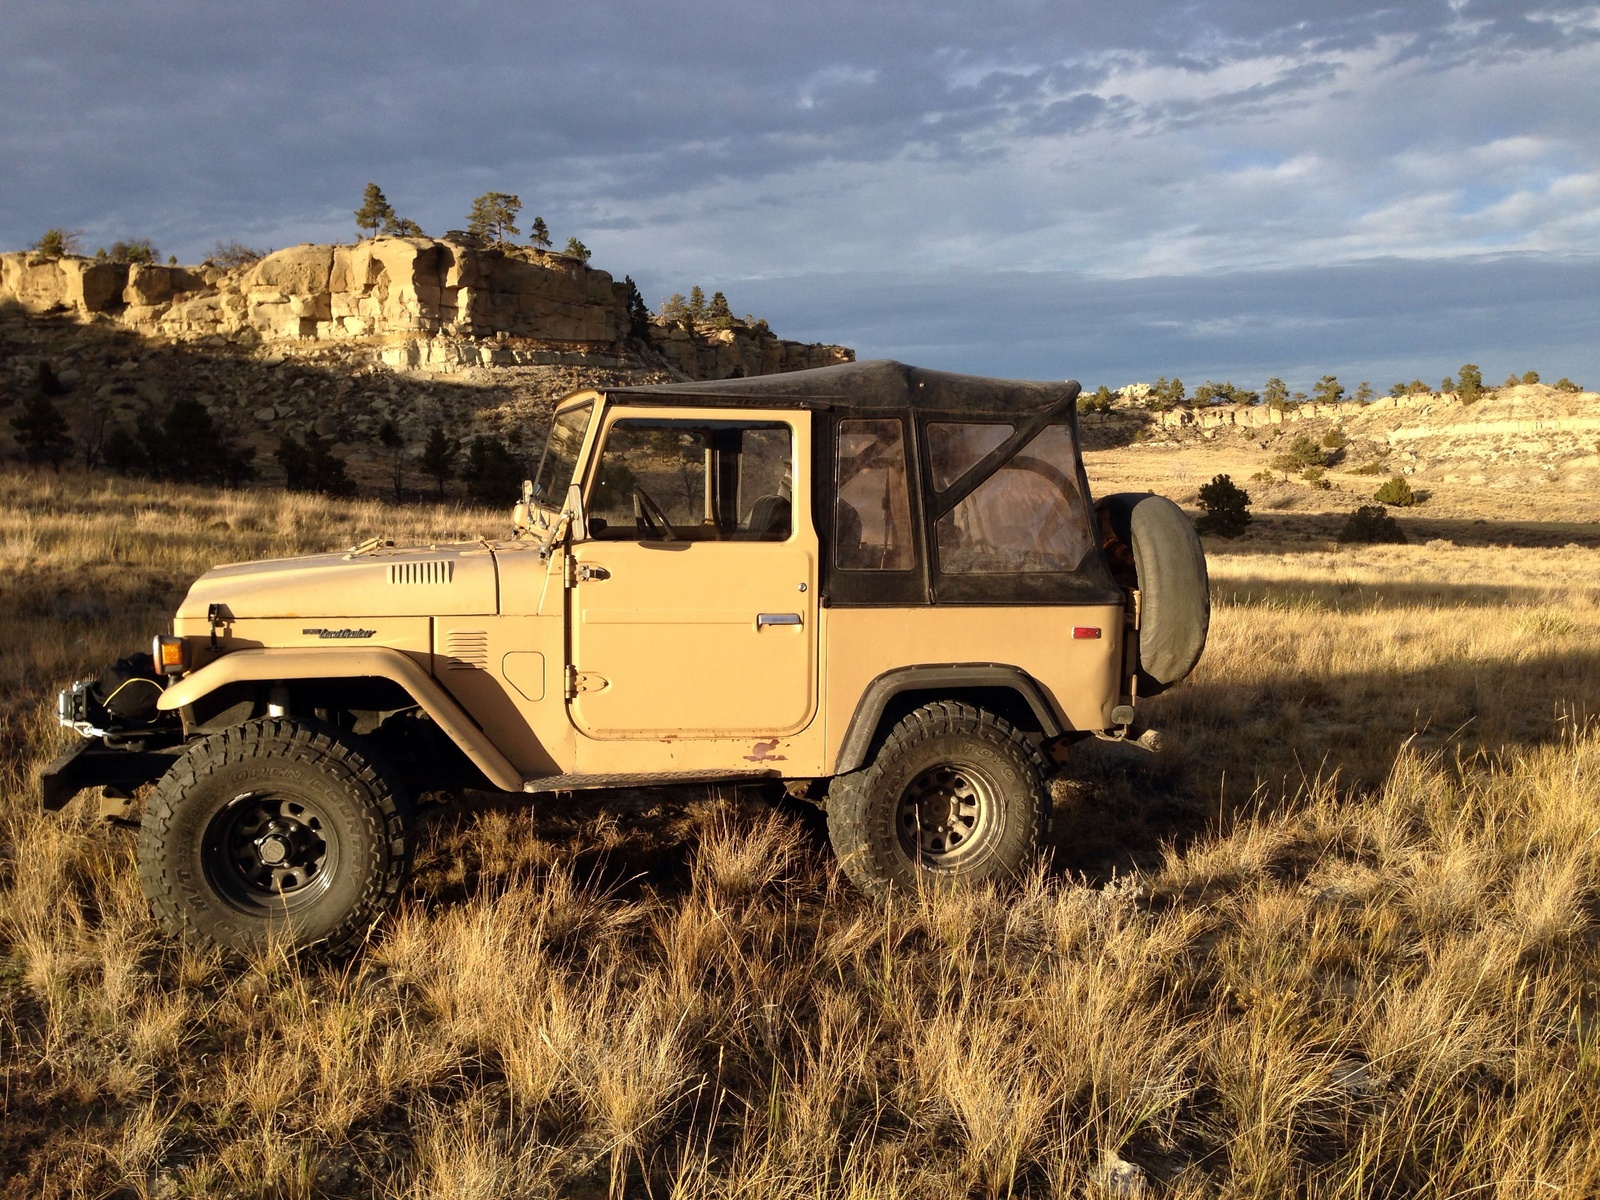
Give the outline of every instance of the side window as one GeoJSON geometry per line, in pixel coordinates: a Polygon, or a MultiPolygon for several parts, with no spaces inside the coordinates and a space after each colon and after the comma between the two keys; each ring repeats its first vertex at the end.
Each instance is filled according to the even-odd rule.
{"type": "MultiPolygon", "coordinates": [[[[941,574],[1062,572],[1076,569],[1094,542],[1088,511],[1077,488],[1075,448],[1068,425],[1047,426],[1010,460],[936,523],[935,532],[941,574]]],[[[1012,433],[1009,426],[946,424],[929,425],[930,449],[937,477],[942,454],[954,465],[944,481],[947,485],[1012,433]]]]}
{"type": "Polygon", "coordinates": [[[608,428],[586,499],[586,517],[591,537],[600,540],[661,541],[751,540],[780,542],[789,538],[792,524],[793,433],[788,425],[767,422],[655,420],[620,419],[608,428]]]}
{"type": "Polygon", "coordinates": [[[838,430],[834,532],[834,564],[848,570],[908,570],[914,566],[914,557],[903,424],[899,419],[841,420],[838,430]]]}

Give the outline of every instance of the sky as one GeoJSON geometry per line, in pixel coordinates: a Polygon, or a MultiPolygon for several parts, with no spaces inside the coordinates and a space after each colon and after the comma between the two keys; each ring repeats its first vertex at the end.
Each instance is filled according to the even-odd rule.
{"type": "Polygon", "coordinates": [[[635,278],[650,305],[698,283],[789,337],[847,344],[868,356],[1006,377],[1077,378],[1090,387],[1170,376],[1256,386],[1273,374],[1302,389],[1327,372],[1353,384],[1438,379],[1471,360],[1491,382],[1530,369],[1600,387],[1600,3],[1493,0],[1285,0],[888,2],[672,0],[243,3],[214,0],[8,0],[0,9],[0,248],[21,249],[51,226],[82,230],[85,248],[141,236],[190,263],[224,240],[274,248],[305,241],[352,240],[364,184],[377,181],[397,211],[435,234],[463,226],[474,196],[509,191],[548,223],[557,246],[577,235],[601,269],[635,278]]]}

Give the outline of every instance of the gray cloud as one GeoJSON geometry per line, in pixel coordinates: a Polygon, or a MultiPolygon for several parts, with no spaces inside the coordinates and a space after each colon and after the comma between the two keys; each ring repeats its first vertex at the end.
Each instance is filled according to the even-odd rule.
{"type": "MultiPolygon", "coordinates": [[[[188,259],[230,236],[265,245],[354,235],[350,214],[367,179],[379,181],[399,210],[435,232],[461,225],[470,197],[491,188],[515,191],[563,237],[576,232],[595,249],[597,264],[634,274],[650,299],[696,281],[742,280],[799,320],[820,279],[898,304],[931,279],[1016,280],[1066,279],[1116,298],[1142,292],[1182,327],[1169,278],[1296,279],[1370,260],[1463,259],[1516,250],[1525,263],[1600,252],[1600,6],[1570,2],[1340,0],[1289,7],[1276,0],[846,4],[840,0],[780,8],[713,0],[693,5],[609,0],[574,6],[499,3],[234,6],[191,0],[83,0],[1,8],[0,245],[21,246],[51,224],[84,228],[90,244],[143,235],[188,259]]],[[[862,300],[807,330],[835,341],[897,344],[862,300]]],[[[1499,337],[1544,346],[1556,327],[1526,307],[1494,307],[1499,337]]],[[[998,324],[981,340],[952,336],[926,348],[994,363],[1012,350],[998,324]]],[[[1242,333],[1160,344],[1228,352],[1252,336],[1242,333]]],[[[1112,323],[1129,338],[1149,333],[1130,317],[1112,323]]],[[[929,302],[956,297],[927,283],[929,302]]]]}

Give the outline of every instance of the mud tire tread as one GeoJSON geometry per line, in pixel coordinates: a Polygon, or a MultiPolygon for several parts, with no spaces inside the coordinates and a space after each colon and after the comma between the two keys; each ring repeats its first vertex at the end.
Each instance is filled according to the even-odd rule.
{"type": "Polygon", "coordinates": [[[882,901],[898,890],[916,891],[920,878],[936,883],[1014,879],[1026,870],[1049,840],[1053,814],[1048,782],[1050,771],[1037,745],[1002,716],[963,702],[948,700],[926,704],[901,719],[865,768],[833,778],[825,801],[830,842],[850,882],[870,897],[882,901]],[[897,805],[900,789],[893,783],[937,762],[939,756],[928,751],[942,739],[965,739],[985,744],[1007,760],[1017,782],[1013,788],[1002,788],[1001,828],[989,860],[974,870],[950,876],[920,871],[900,850],[885,809],[897,805]]]}
{"type": "Polygon", "coordinates": [[[225,768],[250,761],[285,759],[314,766],[332,786],[329,796],[356,809],[354,816],[370,833],[364,862],[341,863],[341,869],[361,873],[360,891],[313,938],[295,942],[295,950],[333,957],[347,954],[367,937],[371,928],[394,905],[409,870],[410,799],[391,767],[369,749],[354,743],[334,727],[316,720],[268,717],[232,727],[195,743],[157,783],[145,805],[137,841],[138,874],[156,919],[168,933],[193,946],[243,952],[260,946],[268,938],[269,920],[247,916],[229,907],[208,888],[184,880],[178,868],[187,850],[175,830],[191,823],[187,810],[196,804],[206,806],[205,786],[225,768]]]}

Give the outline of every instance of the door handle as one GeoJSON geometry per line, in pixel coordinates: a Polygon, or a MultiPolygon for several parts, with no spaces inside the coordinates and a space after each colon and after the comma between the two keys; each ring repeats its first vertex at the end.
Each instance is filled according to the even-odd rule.
{"type": "Polygon", "coordinates": [[[801,615],[797,613],[758,613],[756,619],[756,624],[758,629],[768,626],[799,626],[802,622],[801,615]]]}

